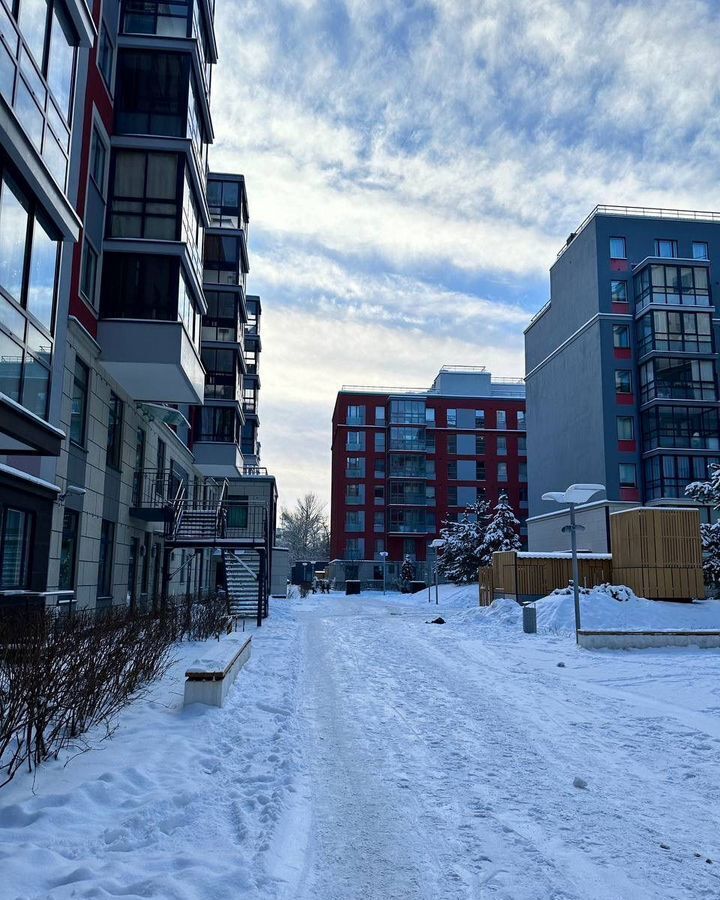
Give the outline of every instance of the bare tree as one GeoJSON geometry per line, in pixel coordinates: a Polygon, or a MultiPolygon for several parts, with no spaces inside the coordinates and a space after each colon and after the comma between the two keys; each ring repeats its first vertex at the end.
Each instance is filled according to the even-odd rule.
{"type": "Polygon", "coordinates": [[[311,491],[296,501],[295,507],[291,510],[283,508],[280,515],[280,525],[277,538],[278,543],[288,547],[290,551],[290,562],[329,559],[330,547],[330,533],[325,504],[311,491]]]}

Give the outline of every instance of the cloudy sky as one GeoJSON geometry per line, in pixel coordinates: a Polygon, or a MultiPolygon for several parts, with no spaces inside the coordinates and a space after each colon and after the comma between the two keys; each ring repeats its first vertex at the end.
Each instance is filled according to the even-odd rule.
{"type": "Polygon", "coordinates": [[[548,296],[548,269],[565,238],[597,203],[720,209],[719,144],[720,25],[717,0],[578,0],[217,0],[217,28],[221,59],[212,83],[216,139],[211,166],[246,174],[251,212],[249,292],[261,294],[264,309],[261,408],[262,461],[276,474],[284,505],[311,489],[329,500],[330,421],[336,392],[342,384],[429,385],[441,364],[484,365],[499,376],[522,376],[522,329],[548,296]]]}

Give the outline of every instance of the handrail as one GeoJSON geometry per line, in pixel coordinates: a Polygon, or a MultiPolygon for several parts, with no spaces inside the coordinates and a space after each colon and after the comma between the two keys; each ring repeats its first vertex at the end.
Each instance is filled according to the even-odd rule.
{"type": "Polygon", "coordinates": [[[185,482],[180,479],[178,485],[174,499],[169,504],[170,511],[169,532],[170,536],[175,536],[180,526],[185,503],[185,482]]]}
{"type": "Polygon", "coordinates": [[[225,528],[225,522],[226,518],[225,503],[229,488],[229,482],[225,477],[222,484],[220,494],[216,505],[215,528],[215,532],[216,538],[224,536],[225,528]]]}

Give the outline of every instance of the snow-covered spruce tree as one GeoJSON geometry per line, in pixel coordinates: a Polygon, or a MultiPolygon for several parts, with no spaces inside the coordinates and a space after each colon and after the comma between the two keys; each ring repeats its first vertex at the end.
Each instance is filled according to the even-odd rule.
{"type": "Polygon", "coordinates": [[[522,545],[519,535],[520,523],[516,517],[506,494],[502,493],[494,509],[494,513],[485,530],[481,551],[481,555],[485,561],[483,564],[488,565],[492,562],[492,553],[501,551],[520,550],[522,545]]]}
{"type": "Polygon", "coordinates": [[[414,580],[415,574],[415,567],[410,559],[406,558],[401,567],[400,577],[401,585],[401,591],[405,592],[409,591],[410,582],[414,580]]]}
{"type": "Polygon", "coordinates": [[[488,523],[490,506],[487,501],[480,499],[468,506],[457,522],[445,521],[439,535],[445,542],[438,560],[438,573],[445,578],[457,584],[473,582],[478,578],[479,567],[486,564],[481,550],[485,532],[488,523]]]}
{"type": "MultiPolygon", "coordinates": [[[[703,566],[705,581],[709,584],[720,586],[720,522],[713,524],[701,524],[700,528],[703,551],[703,566]]],[[[720,466],[713,465],[711,469],[710,480],[703,482],[694,482],[688,485],[685,490],[686,495],[705,505],[711,505],[716,510],[720,509],[720,466]]]]}

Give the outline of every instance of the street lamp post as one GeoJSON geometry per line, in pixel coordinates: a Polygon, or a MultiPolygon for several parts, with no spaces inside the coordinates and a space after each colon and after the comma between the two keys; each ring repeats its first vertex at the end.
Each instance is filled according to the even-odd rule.
{"type": "Polygon", "coordinates": [[[386,592],[386,563],[388,555],[388,551],[380,551],[379,554],[383,560],[383,594],[387,593],[386,592]]]}
{"type": "Polygon", "coordinates": [[[578,632],[581,626],[581,621],[579,597],[579,571],[577,549],[577,531],[584,531],[584,526],[576,524],[575,507],[579,504],[587,503],[596,493],[605,491],[605,486],[598,484],[574,484],[569,486],[565,492],[549,492],[542,495],[541,499],[569,505],[570,524],[561,528],[564,533],[570,533],[572,562],[574,608],[576,644],[578,640],[578,632]]]}
{"type": "Polygon", "coordinates": [[[440,604],[439,603],[438,570],[437,558],[438,551],[444,546],[445,540],[440,538],[432,540],[430,546],[434,551],[434,572],[436,605],[440,604]]]}

